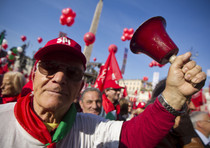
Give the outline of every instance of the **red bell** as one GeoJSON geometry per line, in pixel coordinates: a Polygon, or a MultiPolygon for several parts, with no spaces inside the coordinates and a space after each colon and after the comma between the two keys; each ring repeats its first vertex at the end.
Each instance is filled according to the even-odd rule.
{"type": "Polygon", "coordinates": [[[162,65],[167,63],[169,61],[172,63],[175,58],[177,53],[178,53],[178,48],[168,35],[165,29],[166,25],[166,22],[164,18],[160,16],[158,16],[149,19],[141,25],[139,27],[135,32],[131,40],[130,44],[130,48],[132,52],[136,54],[143,53],[144,53],[149,56],[162,65]]]}

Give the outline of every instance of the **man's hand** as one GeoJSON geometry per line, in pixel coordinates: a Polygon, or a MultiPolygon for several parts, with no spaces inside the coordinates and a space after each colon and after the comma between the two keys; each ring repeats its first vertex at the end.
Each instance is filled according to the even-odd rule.
{"type": "Polygon", "coordinates": [[[169,70],[166,83],[166,87],[164,91],[163,90],[163,95],[170,106],[171,105],[174,109],[178,110],[181,109],[182,106],[188,98],[192,95],[197,92],[204,86],[206,78],[206,73],[202,72],[202,68],[200,66],[196,65],[196,62],[190,60],[191,54],[192,53],[188,52],[184,54],[183,55],[177,56],[175,60],[170,67],[169,70]]]}

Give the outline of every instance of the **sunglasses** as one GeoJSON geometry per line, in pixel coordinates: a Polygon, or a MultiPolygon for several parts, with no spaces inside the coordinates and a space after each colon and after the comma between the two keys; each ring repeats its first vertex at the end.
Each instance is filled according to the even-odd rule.
{"type": "Polygon", "coordinates": [[[108,90],[121,91],[121,89],[109,88],[108,90]]]}
{"type": "Polygon", "coordinates": [[[54,62],[44,61],[40,61],[39,63],[38,61],[37,68],[41,74],[45,75],[49,78],[53,77],[58,71],[64,71],[66,75],[70,80],[77,81],[81,81],[83,79],[84,73],[82,70],[76,67],[69,66],[67,65],[54,62]]]}

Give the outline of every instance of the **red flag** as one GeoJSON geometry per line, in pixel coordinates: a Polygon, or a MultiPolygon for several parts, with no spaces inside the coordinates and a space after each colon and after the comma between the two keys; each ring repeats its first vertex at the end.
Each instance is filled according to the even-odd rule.
{"type": "Polygon", "coordinates": [[[148,91],[149,95],[148,93],[149,101],[151,98],[151,93],[149,92],[148,91]]]}
{"type": "Polygon", "coordinates": [[[133,105],[133,109],[137,109],[136,100],[137,102],[137,89],[134,93],[133,105]]]}
{"type": "Polygon", "coordinates": [[[207,101],[205,95],[203,95],[202,90],[202,88],[200,91],[195,94],[191,97],[191,100],[195,106],[196,107],[198,107],[206,103],[207,101]]]}
{"type": "Polygon", "coordinates": [[[125,86],[123,93],[123,97],[124,97],[128,96],[127,91],[127,87],[125,86]]]}
{"type": "Polygon", "coordinates": [[[100,91],[103,91],[104,89],[104,85],[108,80],[112,80],[116,81],[117,80],[122,79],[122,75],[117,61],[115,55],[113,51],[111,51],[109,55],[105,64],[106,65],[101,66],[99,73],[99,74],[94,85],[94,87],[99,88],[100,91]]]}

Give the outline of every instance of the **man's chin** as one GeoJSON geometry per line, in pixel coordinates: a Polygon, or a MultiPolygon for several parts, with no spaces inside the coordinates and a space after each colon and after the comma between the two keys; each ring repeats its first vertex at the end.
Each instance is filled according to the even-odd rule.
{"type": "Polygon", "coordinates": [[[52,98],[48,98],[43,102],[43,106],[45,109],[55,111],[60,109],[61,108],[62,108],[68,104],[70,103],[68,103],[63,100],[62,99],[64,98],[54,97],[50,97],[52,98]]]}

